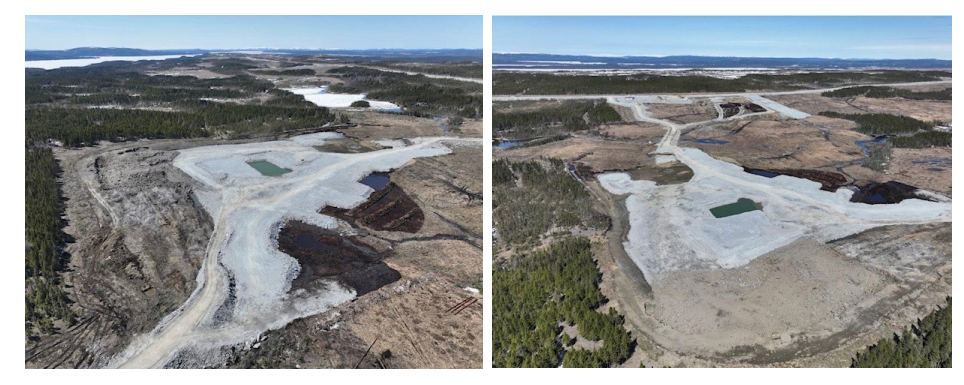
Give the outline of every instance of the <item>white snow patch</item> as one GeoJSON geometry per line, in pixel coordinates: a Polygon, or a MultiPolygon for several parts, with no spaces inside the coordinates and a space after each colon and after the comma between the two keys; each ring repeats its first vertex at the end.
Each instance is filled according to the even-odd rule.
{"type": "Polygon", "coordinates": [[[371,109],[388,110],[401,110],[401,107],[392,103],[388,102],[367,99],[365,94],[343,94],[327,93],[327,87],[311,87],[307,88],[290,88],[285,90],[302,96],[311,103],[324,107],[337,108],[349,108],[353,102],[363,100],[368,101],[371,109]]]}
{"type": "Polygon", "coordinates": [[[192,57],[198,55],[169,55],[147,56],[108,56],[92,58],[74,59],[46,60],[25,61],[25,68],[39,68],[48,70],[66,67],[81,67],[94,64],[112,61],[131,61],[154,60],[163,60],[184,57],[192,57]]]}
{"type": "Polygon", "coordinates": [[[905,200],[898,204],[874,205],[850,202],[853,192],[846,189],[830,192],[820,190],[820,184],[809,180],[784,176],[768,178],[744,172],[741,167],[711,157],[698,149],[686,148],[675,151],[676,157],[694,170],[694,177],[685,184],[660,186],[651,181],[633,181],[626,173],[606,173],[597,178],[605,189],[616,195],[628,194],[626,204],[629,215],[630,229],[623,247],[649,280],[659,279],[661,272],[739,267],[768,252],[806,236],[825,242],[875,227],[894,224],[951,221],[951,204],[913,199],[905,200]],[[723,218],[714,218],[709,209],[734,202],[741,198],[751,199],[763,205],[762,211],[753,211],[723,218]]]}

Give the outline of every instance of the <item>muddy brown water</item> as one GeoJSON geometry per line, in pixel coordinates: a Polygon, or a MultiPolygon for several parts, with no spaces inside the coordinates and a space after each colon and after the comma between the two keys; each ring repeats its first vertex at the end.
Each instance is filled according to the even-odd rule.
{"type": "Polygon", "coordinates": [[[295,258],[301,267],[299,274],[292,282],[292,290],[313,288],[322,278],[334,279],[354,289],[359,296],[401,279],[400,273],[382,262],[388,253],[380,253],[354,236],[344,236],[334,231],[297,221],[290,221],[284,225],[279,235],[279,250],[295,258]]]}

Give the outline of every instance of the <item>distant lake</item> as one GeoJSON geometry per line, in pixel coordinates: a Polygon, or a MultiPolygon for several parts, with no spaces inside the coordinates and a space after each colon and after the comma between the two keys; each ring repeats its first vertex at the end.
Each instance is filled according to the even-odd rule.
{"type": "Polygon", "coordinates": [[[198,56],[196,55],[161,55],[157,56],[131,56],[117,57],[109,56],[93,58],[72,59],[52,60],[47,60],[25,61],[25,68],[39,68],[48,70],[66,67],[81,67],[94,64],[112,61],[130,61],[153,60],[163,60],[184,57],[198,56]]]}

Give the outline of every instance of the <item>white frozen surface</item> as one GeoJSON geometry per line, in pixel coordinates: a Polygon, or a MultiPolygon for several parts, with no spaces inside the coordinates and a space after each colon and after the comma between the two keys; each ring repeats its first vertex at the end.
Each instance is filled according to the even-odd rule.
{"type": "Polygon", "coordinates": [[[905,200],[898,204],[872,205],[850,202],[853,191],[842,189],[832,193],[820,190],[820,184],[809,180],[784,176],[768,178],[744,172],[741,167],[713,158],[696,148],[676,148],[676,157],[694,170],[694,177],[685,184],[660,186],[648,181],[633,181],[626,173],[606,173],[598,178],[604,188],[614,194],[630,194],[626,199],[630,228],[624,247],[649,280],[657,280],[664,271],[691,270],[739,267],[766,253],[807,235],[823,242],[850,235],[870,228],[893,224],[951,221],[951,204],[912,199],[905,200]],[[763,209],[717,219],[708,211],[714,207],[734,202],[740,198],[747,198],[763,204],[763,209]]]}
{"type": "Polygon", "coordinates": [[[750,94],[746,96],[751,101],[768,109],[776,111],[785,116],[795,119],[805,119],[811,115],[801,111],[800,111],[755,94],[750,94]]]}
{"type": "Polygon", "coordinates": [[[89,65],[111,61],[130,61],[153,60],[163,60],[175,58],[197,56],[195,55],[159,55],[157,56],[131,56],[115,57],[109,56],[93,58],[75,59],[47,60],[25,61],[25,68],[40,68],[48,70],[66,67],[81,67],[89,65]]]}
{"type": "Polygon", "coordinates": [[[429,138],[413,140],[413,145],[357,154],[322,153],[313,148],[336,134],[311,134],[280,141],[232,145],[210,146],[181,150],[173,164],[203,185],[194,191],[216,224],[198,280],[198,288],[182,307],[167,317],[154,331],[137,339],[127,350],[112,361],[112,366],[129,367],[160,367],[183,348],[202,349],[251,341],[267,330],[281,327],[295,319],[318,313],[354,298],[355,292],[334,282],[321,290],[289,292],[290,282],[300,272],[297,260],[277,250],[276,238],[281,225],[288,219],[298,219],[326,228],[336,228],[338,220],[316,212],[324,206],[351,208],[364,201],[373,190],[358,181],[369,173],[397,168],[415,158],[441,155],[451,152],[444,144],[462,141],[482,142],[477,139],[429,138]],[[265,160],[294,171],[280,176],[263,176],[246,163],[253,160],[265,160]],[[231,310],[216,312],[228,298],[228,278],[233,277],[235,298],[231,310]]]}
{"type": "Polygon", "coordinates": [[[324,107],[337,108],[346,108],[356,101],[365,100],[369,102],[370,108],[384,110],[399,110],[401,107],[392,103],[388,102],[367,99],[365,94],[336,94],[327,92],[327,87],[311,87],[307,88],[290,88],[285,90],[302,96],[311,103],[324,107]]]}

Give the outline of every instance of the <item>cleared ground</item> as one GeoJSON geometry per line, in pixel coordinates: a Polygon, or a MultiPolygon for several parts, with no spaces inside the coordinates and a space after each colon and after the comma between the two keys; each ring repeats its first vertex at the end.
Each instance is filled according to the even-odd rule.
{"type": "MultiPolygon", "coordinates": [[[[713,115],[710,122],[680,122],[654,117],[654,106],[678,108],[688,99],[670,96],[611,97],[622,117],[636,119],[649,130],[663,130],[646,157],[633,158],[613,152],[626,172],[603,173],[583,180],[613,222],[594,252],[604,279],[600,287],[611,301],[606,305],[623,313],[639,344],[635,354],[622,366],[847,366],[854,352],[905,327],[940,305],[951,291],[950,204],[911,199],[898,204],[876,205],[849,202],[850,191],[825,192],[818,183],[782,176],[771,179],[746,173],[741,167],[839,172],[849,183],[896,180],[950,196],[950,148],[895,149],[885,173],[860,166],[867,156],[857,142],[871,138],[854,131],[854,122],[816,116],[824,109],[842,112],[866,112],[815,93],[788,93],[781,95],[768,94],[766,107],[776,111],[722,121],[713,115]],[[750,198],[762,205],[762,210],[716,219],[708,209],[741,199],[750,198]]],[[[594,155],[652,139],[632,125],[599,128],[610,139],[591,149],[594,155]]],[[[572,160],[587,150],[565,153],[561,144],[496,151],[498,156],[526,158],[549,156],[572,160]]],[[[911,103],[896,109],[893,100],[874,104],[882,113],[906,113],[922,106],[911,103]]],[[[607,162],[585,156],[574,163],[590,158],[589,167],[607,162]]]]}
{"type": "MultiPolygon", "coordinates": [[[[196,288],[196,280],[215,224],[202,208],[202,186],[173,164],[183,149],[224,142],[208,140],[160,140],[107,145],[79,150],[62,150],[56,153],[62,163],[74,166],[64,171],[65,194],[68,198],[67,232],[77,239],[70,247],[73,269],[65,277],[78,304],[94,313],[58,336],[26,349],[27,367],[97,367],[120,363],[116,356],[133,341],[144,341],[136,335],[147,333],[182,304],[196,288]]],[[[406,187],[428,215],[422,233],[405,236],[384,233],[385,242],[372,238],[372,244],[395,244],[389,259],[401,258],[389,264],[403,273],[404,284],[418,286],[399,301],[417,306],[433,296],[453,297],[474,295],[464,288],[478,286],[481,279],[481,199],[481,149],[479,140],[447,139],[454,154],[433,161],[410,164],[380,161],[378,167],[402,167],[393,174],[393,181],[406,187]]],[[[252,347],[259,338],[258,325],[234,316],[224,317],[231,309],[244,311],[238,303],[257,303],[237,300],[239,277],[235,272],[229,275],[233,305],[210,308],[218,321],[203,327],[208,337],[192,332],[189,338],[209,348],[181,350],[167,362],[166,354],[157,355],[157,365],[184,367],[229,363],[252,347]],[[231,332],[232,337],[224,339],[218,330],[231,332]],[[227,342],[227,350],[209,350],[227,342]],[[244,328],[254,333],[244,338],[244,328]]],[[[481,366],[481,307],[477,305],[460,313],[445,324],[425,324],[435,330],[453,329],[460,333],[443,333],[452,340],[421,347],[419,353],[453,358],[433,361],[429,367],[481,366]],[[459,348],[448,352],[441,347],[457,344],[459,348]]],[[[417,359],[402,347],[396,347],[394,362],[400,367],[422,367],[426,358],[417,359]]],[[[272,159],[285,166],[284,156],[279,158],[266,151],[273,146],[256,142],[240,146],[252,148],[254,158],[272,159]]],[[[228,171],[245,175],[244,188],[253,192],[250,181],[265,178],[243,162],[228,171]]],[[[314,157],[325,143],[295,138],[303,154],[314,157]]],[[[363,352],[370,342],[348,335],[339,344],[363,352]]],[[[378,327],[386,344],[402,331],[383,325],[378,327]]],[[[302,310],[269,312],[284,326],[284,318],[312,308],[296,307],[302,310]]],[[[368,312],[402,305],[368,301],[368,312]]],[[[329,155],[334,157],[375,156],[391,149],[359,154],[329,155]]],[[[216,183],[227,183],[223,173],[203,174],[216,183]]],[[[395,297],[395,286],[389,284],[378,298],[395,297]]],[[[265,271],[259,268],[259,287],[265,287],[265,271]]],[[[384,148],[364,139],[360,143],[371,149],[384,148]]],[[[405,314],[419,324],[423,314],[405,314]]],[[[417,343],[427,336],[407,334],[417,343]]],[[[178,351],[184,342],[176,342],[169,354],[178,351]]],[[[359,198],[367,187],[359,184],[359,198]]],[[[285,361],[272,361],[269,365],[280,366],[285,361]]],[[[342,306],[350,309],[357,301],[342,306]]],[[[326,357],[334,352],[321,350],[326,357]]],[[[361,354],[346,360],[360,359],[361,354]]]]}
{"type": "Polygon", "coordinates": [[[647,105],[650,117],[671,121],[675,123],[682,124],[698,122],[710,120],[717,118],[718,114],[713,102],[706,100],[701,100],[691,104],[653,104],[647,105]]]}
{"type": "Polygon", "coordinates": [[[882,99],[865,97],[847,98],[834,98],[824,97],[817,94],[797,94],[791,95],[770,96],[769,98],[788,106],[814,115],[824,111],[834,111],[844,113],[885,113],[908,116],[920,120],[926,121],[941,120],[947,122],[952,121],[951,110],[951,101],[910,100],[899,98],[882,99]]]}
{"type": "Polygon", "coordinates": [[[543,156],[567,160],[574,160],[589,167],[594,172],[599,172],[615,170],[631,170],[646,162],[649,154],[656,146],[642,141],[619,141],[590,137],[575,137],[542,145],[514,149],[502,153],[506,157],[512,159],[531,159],[543,156]]]}

